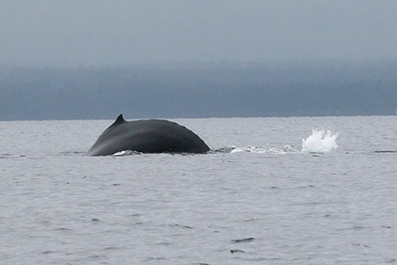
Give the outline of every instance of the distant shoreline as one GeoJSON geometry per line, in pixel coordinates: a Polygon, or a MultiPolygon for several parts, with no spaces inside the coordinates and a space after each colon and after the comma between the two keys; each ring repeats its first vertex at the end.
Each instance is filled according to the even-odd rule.
{"type": "Polygon", "coordinates": [[[51,120],[112,119],[121,113],[130,118],[198,118],[221,117],[279,117],[330,116],[383,115],[395,115],[397,108],[397,60],[361,61],[348,61],[293,60],[289,61],[271,61],[262,63],[248,62],[203,62],[132,65],[128,66],[65,68],[44,68],[4,66],[0,67],[0,120],[51,120]]]}

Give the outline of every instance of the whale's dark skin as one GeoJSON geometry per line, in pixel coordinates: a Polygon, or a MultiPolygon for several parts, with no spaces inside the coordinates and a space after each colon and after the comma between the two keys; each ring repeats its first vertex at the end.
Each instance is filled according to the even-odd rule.
{"type": "Polygon", "coordinates": [[[128,150],[144,153],[207,153],[210,149],[206,143],[197,135],[185,127],[171,121],[154,119],[148,120],[126,121],[120,114],[115,122],[111,125],[102,133],[94,144],[86,154],[90,156],[103,156],[115,154],[115,153],[128,150]]]}

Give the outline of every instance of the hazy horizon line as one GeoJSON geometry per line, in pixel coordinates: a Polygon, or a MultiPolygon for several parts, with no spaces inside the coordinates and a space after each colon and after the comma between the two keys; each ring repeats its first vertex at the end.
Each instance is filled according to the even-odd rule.
{"type": "Polygon", "coordinates": [[[281,65],[290,64],[309,64],[313,63],[318,64],[341,64],[339,63],[348,64],[372,64],[392,62],[397,61],[397,56],[390,58],[359,58],[352,59],[344,58],[346,59],[336,58],[302,58],[280,59],[255,60],[197,60],[153,61],[148,61],[125,63],[114,63],[92,64],[61,65],[43,64],[28,64],[4,62],[0,64],[0,68],[9,68],[54,69],[111,69],[137,67],[147,67],[170,66],[202,65],[209,66],[236,65],[246,66],[249,65],[256,65],[283,64],[281,65]]]}

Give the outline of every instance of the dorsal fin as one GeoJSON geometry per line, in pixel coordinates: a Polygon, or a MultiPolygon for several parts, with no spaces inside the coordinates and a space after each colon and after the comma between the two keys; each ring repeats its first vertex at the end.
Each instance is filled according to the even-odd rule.
{"type": "Polygon", "coordinates": [[[123,116],[124,115],[120,114],[115,121],[111,126],[119,125],[123,123],[127,122],[123,117],[123,116]]]}

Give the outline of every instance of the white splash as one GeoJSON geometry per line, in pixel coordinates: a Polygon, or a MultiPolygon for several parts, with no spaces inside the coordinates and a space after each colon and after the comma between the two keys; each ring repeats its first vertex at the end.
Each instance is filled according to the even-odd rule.
{"type": "Polygon", "coordinates": [[[312,134],[306,139],[302,139],[302,152],[313,153],[326,153],[330,152],[334,150],[338,147],[336,140],[338,136],[338,134],[336,134],[332,135],[331,131],[327,130],[328,131],[320,130],[312,130],[312,134]]]}

